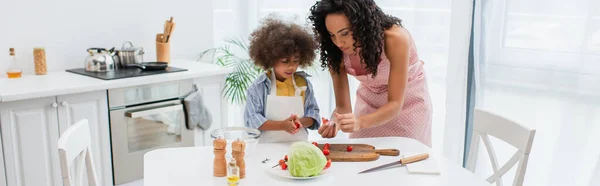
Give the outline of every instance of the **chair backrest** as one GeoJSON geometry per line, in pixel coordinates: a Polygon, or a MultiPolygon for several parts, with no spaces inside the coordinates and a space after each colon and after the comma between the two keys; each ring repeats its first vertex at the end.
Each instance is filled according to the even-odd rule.
{"type": "Polygon", "coordinates": [[[522,185],[526,170],[528,160],[535,134],[536,130],[528,128],[524,126],[505,118],[481,109],[475,108],[473,117],[473,130],[467,164],[467,169],[474,172],[479,150],[480,139],[482,140],[490,159],[494,173],[486,179],[490,183],[496,182],[496,185],[502,186],[502,176],[508,172],[513,166],[517,165],[517,171],[512,185],[522,185]],[[497,157],[488,136],[489,135],[493,136],[517,148],[517,152],[510,158],[506,164],[499,168],[497,157]]]}
{"type": "Polygon", "coordinates": [[[100,186],[97,179],[96,169],[95,169],[93,160],[94,160],[91,149],[91,140],[88,119],[83,119],[78,121],[73,125],[63,132],[58,142],[58,146],[63,183],[66,186],[81,186],[85,185],[94,186],[100,186]],[[87,177],[88,183],[84,185],[84,165],[87,172],[87,177]],[[74,164],[77,169],[70,169],[74,164]]]}

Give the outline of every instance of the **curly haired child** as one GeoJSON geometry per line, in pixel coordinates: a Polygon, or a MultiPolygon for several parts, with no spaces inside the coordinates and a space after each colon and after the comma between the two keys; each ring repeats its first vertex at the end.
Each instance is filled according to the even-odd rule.
{"type": "Polygon", "coordinates": [[[286,22],[272,17],[268,17],[262,21],[262,25],[251,34],[251,40],[249,48],[249,55],[256,65],[267,71],[260,75],[247,90],[247,98],[244,115],[245,125],[251,128],[256,128],[262,131],[260,142],[306,141],[308,137],[308,129],[315,130],[319,128],[320,124],[319,108],[315,99],[312,85],[304,72],[297,72],[298,67],[306,67],[311,65],[316,56],[317,45],[309,31],[296,24],[286,22]]]}

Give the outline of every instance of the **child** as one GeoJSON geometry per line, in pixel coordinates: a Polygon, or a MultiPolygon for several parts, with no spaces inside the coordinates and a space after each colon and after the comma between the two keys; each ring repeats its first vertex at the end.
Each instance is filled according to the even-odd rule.
{"type": "Polygon", "coordinates": [[[256,65],[264,69],[266,73],[260,75],[248,89],[244,117],[246,127],[256,128],[262,131],[260,142],[308,141],[308,129],[315,130],[319,128],[320,124],[319,108],[315,100],[312,84],[306,79],[307,75],[303,72],[296,72],[299,66],[303,67],[310,66],[316,55],[315,51],[317,46],[311,35],[299,25],[288,23],[272,18],[263,19],[263,25],[252,33],[249,49],[250,56],[256,65]]]}

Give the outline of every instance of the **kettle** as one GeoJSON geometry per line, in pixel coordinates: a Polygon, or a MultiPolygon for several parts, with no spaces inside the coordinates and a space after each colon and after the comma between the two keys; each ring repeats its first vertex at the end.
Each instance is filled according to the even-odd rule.
{"type": "Polygon", "coordinates": [[[86,59],[85,62],[85,69],[86,71],[95,72],[110,72],[114,71],[117,67],[117,64],[114,49],[115,48],[108,50],[104,48],[90,48],[86,50],[89,54],[86,59]]]}

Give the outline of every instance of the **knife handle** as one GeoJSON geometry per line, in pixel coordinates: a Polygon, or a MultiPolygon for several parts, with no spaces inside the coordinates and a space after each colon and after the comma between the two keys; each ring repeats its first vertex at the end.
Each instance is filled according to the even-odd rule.
{"type": "Polygon", "coordinates": [[[420,154],[409,157],[403,158],[399,161],[403,164],[409,164],[411,163],[420,161],[429,158],[429,154],[427,153],[422,153],[424,154],[420,154]]]}

